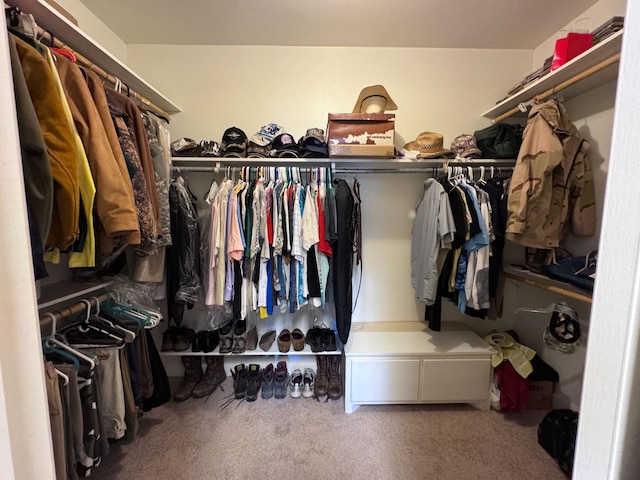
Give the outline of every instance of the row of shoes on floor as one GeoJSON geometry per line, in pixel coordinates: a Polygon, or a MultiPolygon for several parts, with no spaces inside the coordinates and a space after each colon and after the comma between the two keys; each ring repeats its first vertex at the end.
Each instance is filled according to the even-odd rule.
{"type": "Polygon", "coordinates": [[[282,361],[277,362],[276,367],[271,363],[264,368],[257,364],[237,364],[231,372],[234,380],[234,399],[245,400],[249,402],[255,401],[260,393],[261,399],[284,399],[287,395],[287,390],[292,398],[315,398],[326,397],[326,401],[339,399],[342,395],[342,382],[340,374],[340,355],[328,356],[318,355],[317,360],[317,374],[312,368],[295,369],[289,374],[286,362],[282,361]]]}
{"type": "Polygon", "coordinates": [[[211,353],[218,345],[220,354],[232,353],[236,354],[257,349],[258,344],[263,351],[269,351],[277,336],[277,343],[279,352],[287,354],[292,346],[294,351],[303,351],[305,343],[310,345],[312,352],[333,351],[337,350],[335,331],[325,326],[315,326],[309,329],[306,335],[298,327],[292,330],[286,329],[281,330],[279,334],[274,330],[270,330],[264,333],[258,342],[257,328],[254,326],[247,331],[246,320],[237,320],[228,324],[218,330],[204,330],[196,333],[193,329],[183,327],[171,326],[163,334],[161,351],[184,351],[190,348],[194,352],[211,353]]]}
{"type": "MultiPolygon", "coordinates": [[[[262,399],[276,398],[281,399],[285,398],[288,390],[291,398],[312,397],[318,399],[326,396],[326,401],[340,399],[343,393],[340,369],[341,356],[336,355],[316,355],[317,371],[305,367],[304,372],[295,368],[290,375],[285,361],[279,361],[274,369],[272,362],[262,369],[258,364],[238,364],[231,371],[234,381],[234,393],[232,399],[255,401],[259,392],[262,399]]],[[[224,356],[205,356],[206,368],[203,373],[201,356],[183,356],[184,375],[173,397],[174,401],[184,401],[190,397],[200,398],[209,397],[227,378],[224,366],[224,356]]]]}

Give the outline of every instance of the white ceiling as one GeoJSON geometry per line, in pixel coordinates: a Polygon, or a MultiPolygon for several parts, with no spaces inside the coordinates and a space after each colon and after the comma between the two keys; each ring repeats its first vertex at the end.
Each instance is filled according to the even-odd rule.
{"type": "Polygon", "coordinates": [[[597,0],[305,0],[102,0],[80,0],[126,43],[133,44],[332,46],[385,47],[498,48],[533,49],[594,4],[597,0]]]}

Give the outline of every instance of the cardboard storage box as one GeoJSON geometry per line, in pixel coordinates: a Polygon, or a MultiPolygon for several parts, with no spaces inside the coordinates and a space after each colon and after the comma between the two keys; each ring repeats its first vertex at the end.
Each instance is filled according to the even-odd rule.
{"type": "Polygon", "coordinates": [[[532,409],[545,409],[550,410],[553,408],[552,401],[555,382],[549,381],[539,381],[527,380],[529,392],[529,402],[527,408],[532,409]]]}
{"type": "Polygon", "coordinates": [[[394,140],[395,114],[345,113],[343,114],[329,114],[328,118],[327,137],[328,148],[330,157],[370,157],[393,158],[395,153],[394,146],[394,140]]]}

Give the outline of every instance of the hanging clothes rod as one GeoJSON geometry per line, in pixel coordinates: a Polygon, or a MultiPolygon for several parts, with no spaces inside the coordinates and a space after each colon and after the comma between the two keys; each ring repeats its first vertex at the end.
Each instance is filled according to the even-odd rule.
{"type": "MultiPolygon", "coordinates": [[[[56,312],[51,312],[51,315],[55,316],[56,320],[57,321],[74,314],[84,311],[87,307],[86,301],[88,301],[92,307],[96,307],[99,303],[103,302],[108,299],[108,295],[103,294],[97,297],[93,297],[83,302],[79,302],[56,312]]],[[[41,328],[50,325],[52,320],[50,314],[44,314],[39,319],[41,328]]]]}
{"type": "MultiPolygon", "coordinates": [[[[438,165],[408,168],[366,168],[348,167],[340,168],[327,166],[311,167],[290,167],[299,169],[302,172],[313,171],[319,168],[331,168],[332,173],[341,174],[379,174],[402,173],[425,173],[436,169],[441,171],[443,167],[442,162],[438,165]]],[[[224,173],[227,168],[234,172],[242,171],[242,167],[208,166],[179,166],[173,165],[171,168],[173,172],[179,173],[182,172],[187,173],[191,172],[210,173],[224,173]]],[[[514,165],[505,165],[490,163],[470,164],[469,161],[464,163],[449,163],[451,167],[458,166],[466,169],[468,167],[475,169],[482,167],[488,168],[493,167],[498,170],[505,169],[512,169],[514,165]]]]}
{"type": "MultiPolygon", "coordinates": [[[[605,60],[576,75],[565,81],[533,97],[530,102],[537,103],[586,78],[606,68],[615,63],[619,62],[620,58],[620,53],[618,53],[605,60]]],[[[516,107],[492,119],[492,124],[497,123],[521,111],[517,105],[516,107]]]]}

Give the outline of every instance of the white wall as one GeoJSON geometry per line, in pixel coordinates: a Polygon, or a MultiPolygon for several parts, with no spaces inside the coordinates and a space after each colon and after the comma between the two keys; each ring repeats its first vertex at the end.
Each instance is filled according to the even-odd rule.
{"type": "MultiPolygon", "coordinates": [[[[129,58],[132,68],[182,106],[183,112],[175,116],[170,125],[173,138],[184,136],[197,140],[212,139],[219,141],[226,127],[236,125],[250,135],[269,122],[279,123],[297,138],[308,128],[316,126],[325,128],[328,112],[350,112],[361,89],[365,86],[378,83],[384,84],[399,108],[396,113],[396,146],[401,147],[423,130],[443,133],[447,148],[455,136],[487,126],[489,121],[479,115],[502,96],[512,80],[525,74],[531,62],[530,52],[509,50],[396,49],[338,48],[169,46],[129,45],[129,58]],[[163,59],[163,68],[158,69],[158,57],[163,59]]],[[[370,175],[361,177],[363,206],[365,277],[353,321],[415,320],[422,318],[424,307],[416,305],[411,287],[409,262],[411,221],[409,213],[414,207],[426,175],[370,175]]]]}
{"type": "Polygon", "coordinates": [[[79,28],[89,35],[96,43],[100,45],[125,64],[127,64],[127,45],[108,27],[79,0],[56,0],[57,3],[68,12],[77,20],[79,28]]]}
{"type": "MultiPolygon", "coordinates": [[[[7,35],[3,35],[0,41],[0,82],[5,88],[0,89],[0,141],[3,146],[3,154],[0,158],[0,180],[3,186],[0,190],[0,263],[3,272],[0,278],[0,383],[0,419],[2,423],[0,430],[0,461],[11,456],[12,464],[0,463],[0,478],[51,479],[55,477],[49,425],[48,407],[45,390],[42,351],[37,313],[23,177],[19,146],[12,78],[9,59],[7,35]]],[[[6,30],[4,18],[0,25],[6,30]]]]}

